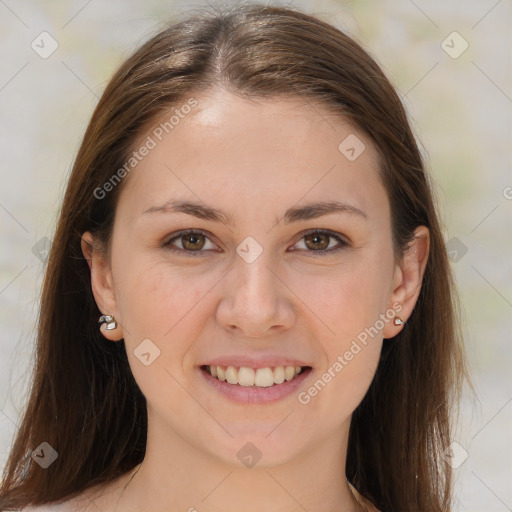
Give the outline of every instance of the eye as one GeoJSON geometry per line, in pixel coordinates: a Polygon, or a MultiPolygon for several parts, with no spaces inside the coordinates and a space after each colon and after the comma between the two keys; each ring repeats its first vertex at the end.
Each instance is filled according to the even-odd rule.
{"type": "MultiPolygon", "coordinates": [[[[205,240],[209,240],[206,234],[200,231],[194,230],[187,230],[179,233],[174,236],[166,242],[164,243],[164,247],[173,252],[185,252],[195,256],[195,253],[201,254],[206,245],[205,240]],[[179,241],[178,246],[173,243],[175,241],[179,241]]],[[[215,248],[216,246],[211,242],[209,243],[215,248]]]]}
{"type": "Polygon", "coordinates": [[[303,241],[307,252],[313,252],[315,255],[336,252],[350,246],[350,243],[337,234],[328,230],[313,229],[305,233],[300,240],[299,243],[303,241]],[[334,241],[338,242],[333,244],[334,241]]]}
{"type": "MultiPolygon", "coordinates": [[[[197,256],[209,250],[216,250],[216,246],[210,241],[206,233],[196,230],[185,230],[174,235],[174,236],[162,245],[172,252],[180,252],[192,256],[197,256]],[[208,249],[208,243],[212,246],[208,249]]],[[[305,249],[299,249],[318,255],[336,252],[350,246],[350,242],[342,238],[339,234],[326,230],[314,229],[304,233],[302,237],[298,243],[303,242],[305,249]],[[338,242],[333,244],[333,241],[338,242]]]]}

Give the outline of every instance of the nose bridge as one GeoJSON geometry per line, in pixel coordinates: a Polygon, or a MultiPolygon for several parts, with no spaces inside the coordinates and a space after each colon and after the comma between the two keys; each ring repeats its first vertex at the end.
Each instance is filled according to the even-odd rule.
{"type": "Polygon", "coordinates": [[[275,274],[270,270],[271,264],[271,255],[269,250],[263,251],[253,259],[247,260],[241,255],[235,263],[235,275],[234,292],[238,300],[249,302],[256,304],[261,308],[266,304],[268,308],[271,303],[275,301],[278,293],[275,274]]]}
{"type": "MultiPolygon", "coordinates": [[[[218,320],[226,327],[232,329],[237,327],[247,335],[255,337],[262,335],[272,328],[282,328],[290,325],[292,321],[292,310],[286,295],[286,289],[276,275],[270,250],[263,250],[254,258],[254,246],[249,246],[249,251],[235,256],[231,277],[223,299],[218,311],[218,320]],[[246,257],[253,250],[251,258],[246,257]]],[[[237,252],[245,247],[243,243],[237,248],[237,252]]]]}

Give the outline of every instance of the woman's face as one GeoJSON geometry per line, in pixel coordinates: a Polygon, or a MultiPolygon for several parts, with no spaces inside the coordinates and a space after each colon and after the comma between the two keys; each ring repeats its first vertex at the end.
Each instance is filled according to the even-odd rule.
{"type": "Polygon", "coordinates": [[[196,97],[197,105],[192,109],[175,107],[182,114],[167,132],[161,126],[173,112],[161,118],[139,140],[140,160],[130,173],[118,201],[109,262],[102,266],[93,262],[93,288],[101,312],[114,315],[120,327],[114,331],[104,331],[111,339],[123,337],[133,375],[148,403],[150,429],[160,440],[171,437],[232,464],[247,464],[261,456],[260,466],[292,460],[321,443],[336,441],[347,435],[351,415],[364,396],[376,371],[383,338],[396,336],[401,327],[393,326],[395,312],[405,319],[412,308],[403,285],[404,276],[393,258],[389,202],[378,175],[378,156],[371,139],[322,106],[294,98],[250,101],[222,91],[196,97]],[[208,366],[221,366],[216,378],[205,371],[208,366]],[[239,379],[244,385],[219,381],[223,369],[232,383],[239,379]],[[305,368],[297,375],[294,366],[305,368]]]}

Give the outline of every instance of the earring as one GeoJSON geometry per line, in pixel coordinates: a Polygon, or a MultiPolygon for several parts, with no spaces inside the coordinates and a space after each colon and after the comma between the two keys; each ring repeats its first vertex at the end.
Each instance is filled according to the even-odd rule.
{"type": "Polygon", "coordinates": [[[106,324],[106,330],[112,330],[116,328],[117,328],[117,323],[114,317],[110,315],[103,315],[99,318],[98,322],[100,325],[104,323],[106,324]]]}
{"type": "Polygon", "coordinates": [[[403,325],[404,323],[404,321],[399,317],[395,317],[393,322],[395,326],[403,325]]]}

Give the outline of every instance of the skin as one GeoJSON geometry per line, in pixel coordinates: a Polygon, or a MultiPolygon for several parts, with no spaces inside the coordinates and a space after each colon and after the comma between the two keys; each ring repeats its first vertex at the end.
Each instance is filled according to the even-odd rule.
{"type": "MultiPolygon", "coordinates": [[[[305,406],[298,401],[296,392],[273,404],[236,404],[206,385],[197,364],[224,354],[276,353],[304,360],[314,369],[298,391],[307,390],[350,346],[357,335],[398,302],[401,306],[400,317],[406,322],[418,298],[429,249],[429,229],[419,226],[413,245],[401,263],[394,261],[388,197],[378,175],[379,159],[371,139],[325,107],[292,97],[249,101],[220,89],[197,97],[199,104],[145,157],[126,179],[117,207],[110,254],[94,249],[90,232],[83,233],[82,248],[91,270],[91,286],[101,313],[115,315],[119,327],[102,333],[113,342],[124,338],[132,372],[148,403],[148,445],[142,465],[112,484],[90,490],[79,497],[85,508],[93,501],[104,511],[259,511],[291,512],[301,510],[354,512],[358,509],[344,477],[350,416],[364,396],[374,376],[384,338],[393,338],[403,327],[390,322],[305,406]],[[171,199],[186,199],[206,204],[233,216],[233,227],[181,213],[142,213],[150,207],[161,205],[171,199]],[[368,216],[344,212],[286,224],[282,219],[284,210],[311,202],[335,200],[355,206],[368,216]],[[177,231],[192,228],[207,232],[194,242],[203,253],[198,256],[170,252],[164,245],[177,231]],[[147,337],[160,349],[160,356],[147,367],[134,356],[135,348],[147,337]],[[315,251],[338,246],[338,240],[324,236],[317,242],[303,232],[313,228],[332,230],[351,245],[319,256],[315,251]],[[248,235],[254,238],[264,250],[256,260],[248,264],[235,250],[248,235]],[[358,159],[350,162],[337,147],[351,133],[366,145],[358,159]],[[263,454],[259,462],[250,469],[241,464],[236,453],[249,441],[263,454]]],[[[196,247],[182,237],[174,240],[175,249],[196,247]]]]}

